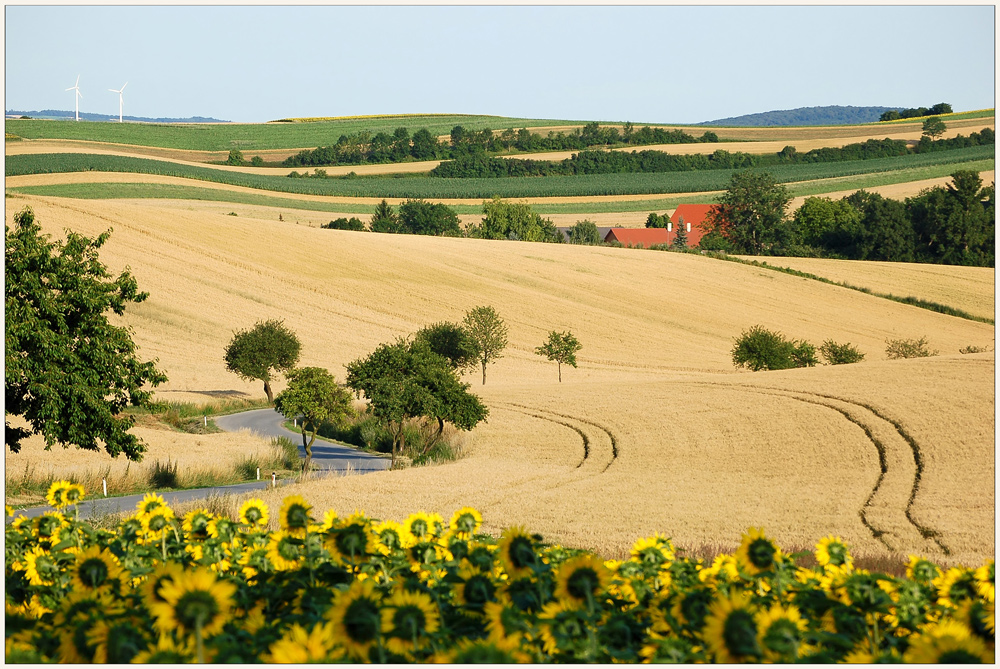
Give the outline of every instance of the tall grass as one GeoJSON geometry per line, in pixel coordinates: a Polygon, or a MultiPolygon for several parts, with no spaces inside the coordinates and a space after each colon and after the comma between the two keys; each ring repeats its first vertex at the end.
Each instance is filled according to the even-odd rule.
{"type": "MultiPolygon", "coordinates": [[[[465,198],[488,199],[496,195],[507,198],[520,197],[631,195],[712,191],[725,189],[734,170],[726,170],[508,178],[496,179],[433,178],[417,176],[356,178],[352,179],[291,179],[286,177],[233,172],[156,160],[118,156],[82,154],[26,154],[7,156],[5,172],[8,177],[33,174],[97,171],[153,174],[186,178],[264,190],[301,194],[355,197],[417,198],[465,198]]],[[[788,183],[879,173],[932,166],[954,165],[993,158],[995,148],[991,145],[881,159],[773,166],[767,169],[779,182],[788,183]]]]}

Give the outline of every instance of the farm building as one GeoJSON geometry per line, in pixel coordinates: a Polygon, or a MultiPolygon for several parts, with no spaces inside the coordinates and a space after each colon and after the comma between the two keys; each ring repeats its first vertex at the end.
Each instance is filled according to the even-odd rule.
{"type": "Polygon", "coordinates": [[[670,234],[671,244],[676,236],[677,225],[683,225],[687,234],[687,246],[692,247],[697,246],[705,232],[700,225],[704,221],[713,205],[709,204],[680,204],[671,217],[667,230],[670,234]]]}
{"type": "Polygon", "coordinates": [[[670,234],[667,230],[660,228],[611,228],[604,238],[605,243],[618,242],[625,246],[649,248],[650,246],[670,243],[670,234]]]}

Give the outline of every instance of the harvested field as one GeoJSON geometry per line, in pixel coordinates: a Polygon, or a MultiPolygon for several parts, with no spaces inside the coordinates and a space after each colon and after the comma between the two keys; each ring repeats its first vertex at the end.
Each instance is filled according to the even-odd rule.
{"type": "Polygon", "coordinates": [[[301,492],[318,507],[398,519],[423,508],[447,516],[464,504],[481,508],[490,532],[521,523],[555,541],[619,556],[640,536],[663,531],[685,546],[730,545],[749,525],[763,525],[785,547],[808,546],[828,533],[839,533],[863,553],[919,552],[942,560],[980,561],[993,555],[993,353],[886,362],[885,339],[927,336],[931,347],[947,352],[993,340],[995,328],[777,272],[697,256],[625,249],[370,234],[311,229],[294,223],[128,201],[75,200],[15,195],[7,197],[6,220],[28,203],[45,230],[58,235],[66,226],[89,236],[115,228],[100,257],[115,273],[128,265],[150,299],[129,309],[123,320],[133,328],[143,357],[157,358],[170,379],[157,396],[210,391],[262,392],[225,370],[221,352],[235,330],[269,318],[281,318],[303,339],[302,364],[324,366],[342,380],[344,364],[395,338],[442,319],[456,321],[480,303],[494,306],[509,326],[509,347],[481,387],[474,372],[466,377],[490,408],[490,420],[468,436],[466,458],[452,464],[302,484],[269,497],[274,506],[285,493],[301,492]],[[734,337],[757,322],[796,339],[850,341],[868,356],[857,365],[751,374],[734,372],[729,356],[734,337]],[[532,352],[550,330],[572,330],[582,344],[578,369],[563,370],[564,383],[557,383],[555,366],[532,352]],[[912,504],[908,503],[919,467],[921,479],[912,504]],[[880,484],[880,451],[889,467],[880,484]]]}
{"type": "MultiPolygon", "coordinates": [[[[928,264],[776,257],[766,259],[744,256],[748,260],[764,260],[771,265],[805,272],[838,282],[900,297],[913,297],[946,305],[983,318],[995,318],[995,269],[987,267],[963,267],[928,264]]],[[[988,342],[979,342],[977,346],[985,346],[988,342]]]]}

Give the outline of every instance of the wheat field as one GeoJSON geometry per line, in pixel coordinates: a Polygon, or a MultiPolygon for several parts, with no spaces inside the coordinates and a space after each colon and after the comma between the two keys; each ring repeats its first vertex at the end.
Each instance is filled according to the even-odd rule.
{"type": "MultiPolygon", "coordinates": [[[[323,366],[342,380],[346,363],[434,321],[459,321],[469,308],[489,303],[508,323],[510,347],[481,386],[475,372],[465,377],[490,409],[490,419],[465,439],[465,457],[455,463],[340,479],[318,479],[269,495],[273,504],[292,491],[306,495],[317,507],[398,519],[420,509],[447,515],[464,504],[480,507],[490,532],[521,523],[553,540],[620,556],[636,538],[659,530],[685,546],[729,545],[750,525],[764,525],[784,546],[807,546],[829,533],[839,533],[865,554],[917,552],[972,563],[993,555],[994,354],[957,355],[959,347],[993,341],[994,326],[951,317],[799,277],[699,256],[648,251],[321,230],[285,221],[135,201],[86,201],[10,194],[5,219],[28,204],[45,230],[58,236],[65,227],[89,235],[115,229],[100,256],[113,272],[128,266],[150,299],[129,309],[122,321],[133,329],[143,357],[156,359],[169,378],[157,395],[226,391],[260,395],[261,389],[226,372],[221,353],[234,332],[268,318],[282,318],[303,340],[301,364],[323,366]],[[850,341],[868,356],[857,365],[750,374],[734,372],[729,351],[741,330],[759,323],[796,339],[850,341]],[[564,369],[560,385],[554,365],[532,353],[549,331],[570,329],[582,343],[578,369],[564,369]],[[885,339],[922,337],[947,355],[924,360],[886,361],[885,339]]],[[[943,268],[936,281],[968,294],[966,275],[943,268]]],[[[902,265],[878,270],[900,282],[919,281],[902,265]]],[[[181,448],[151,431],[142,435],[152,447],[181,448]]]]}

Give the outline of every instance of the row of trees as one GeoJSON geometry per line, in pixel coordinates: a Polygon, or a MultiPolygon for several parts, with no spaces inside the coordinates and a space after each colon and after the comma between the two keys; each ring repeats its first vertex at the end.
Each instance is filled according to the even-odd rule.
{"type": "Polygon", "coordinates": [[[883,113],[880,117],[879,121],[891,121],[895,120],[928,116],[952,113],[952,108],[950,104],[941,102],[929,108],[922,107],[916,108],[910,108],[895,110],[889,110],[883,113]]]}
{"type": "Polygon", "coordinates": [[[707,232],[700,244],[702,249],[715,249],[757,255],[804,255],[836,258],[990,266],[994,264],[995,192],[993,185],[984,187],[978,172],[959,170],[952,174],[952,182],[946,186],[928,189],[902,202],[862,190],[836,201],[829,198],[811,197],[790,217],[785,213],[791,198],[787,188],[765,172],[744,171],[734,174],[726,191],[703,224],[707,232]]]}
{"type": "Polygon", "coordinates": [[[665,144],[707,142],[718,142],[718,136],[710,130],[698,138],[679,130],[645,127],[635,130],[631,123],[626,123],[621,132],[616,127],[600,125],[594,122],[567,133],[551,131],[544,136],[522,128],[515,131],[512,127],[499,133],[487,128],[478,131],[467,129],[460,125],[453,127],[448,140],[440,141],[425,128],[418,130],[411,135],[406,127],[397,128],[393,133],[362,131],[348,135],[344,133],[333,145],[304,150],[284,160],[282,164],[288,166],[325,166],[345,164],[390,163],[414,160],[440,160],[513,151],[529,152],[555,150],[579,150],[598,146],[665,144]]]}
{"type": "Polygon", "coordinates": [[[453,178],[492,178],[597,174],[688,171],[720,169],[744,169],[767,166],[866,160],[994,144],[996,134],[990,128],[949,139],[936,139],[946,130],[939,118],[928,119],[921,141],[911,148],[905,140],[873,139],[840,147],[823,147],[800,153],[791,145],[774,154],[754,154],[721,150],[708,154],[676,155],[654,150],[634,151],[583,151],[561,161],[503,158],[481,154],[469,155],[442,163],[429,172],[431,176],[453,178]]]}

